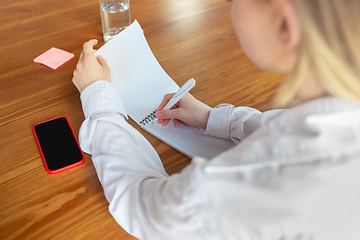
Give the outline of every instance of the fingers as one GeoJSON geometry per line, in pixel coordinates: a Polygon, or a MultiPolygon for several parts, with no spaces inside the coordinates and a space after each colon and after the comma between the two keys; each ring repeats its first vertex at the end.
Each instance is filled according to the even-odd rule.
{"type": "Polygon", "coordinates": [[[94,56],[94,51],[93,47],[98,43],[98,40],[97,39],[93,39],[88,41],[83,44],[83,56],[85,57],[89,57],[94,56]]]}
{"type": "Polygon", "coordinates": [[[108,67],[108,65],[106,61],[103,57],[99,55],[99,56],[96,57],[96,58],[100,65],[104,67],[108,67]]]}
{"type": "Polygon", "coordinates": [[[91,55],[90,54],[91,51],[93,54],[98,50],[93,49],[93,48],[98,42],[98,40],[96,39],[91,39],[93,40],[89,40],[89,41],[84,43],[83,46],[83,50],[80,55],[79,60],[80,63],[83,60],[85,52],[87,55],[88,56],[93,56],[91,55]],[[86,48],[86,52],[85,50],[86,48]]]}
{"type": "Polygon", "coordinates": [[[164,120],[160,123],[164,126],[167,126],[171,119],[163,119],[164,120]]]}
{"type": "MultiPolygon", "coordinates": [[[[163,110],[163,109],[165,106],[173,96],[176,93],[171,93],[165,95],[161,103],[158,108],[157,113],[159,120],[158,118],[158,123],[162,124],[163,126],[167,126],[170,121],[172,118],[176,118],[178,111],[177,112],[179,106],[177,105],[176,105],[169,110],[167,109],[163,110]]],[[[176,119],[174,119],[174,123],[175,127],[181,126],[180,125],[180,121],[176,119]]]]}
{"type": "Polygon", "coordinates": [[[102,74],[102,80],[105,80],[111,82],[111,72],[110,68],[107,63],[105,59],[101,56],[99,54],[96,58],[96,59],[100,66],[101,64],[102,74]]]}
{"type": "Polygon", "coordinates": [[[178,119],[174,119],[174,125],[175,127],[179,127],[180,125],[180,121],[178,119]]]}
{"type": "Polygon", "coordinates": [[[181,117],[181,111],[183,111],[179,108],[174,108],[176,109],[169,109],[161,110],[160,115],[161,113],[161,119],[178,119],[180,115],[181,117]]]}
{"type": "MultiPolygon", "coordinates": [[[[167,126],[169,123],[171,119],[159,119],[158,122],[159,123],[163,125],[163,126],[167,126]]],[[[179,127],[180,125],[180,120],[176,119],[173,120],[174,124],[175,127],[179,127]]]]}
{"type": "MultiPolygon", "coordinates": [[[[159,123],[163,125],[163,126],[167,126],[170,121],[170,119],[159,119],[158,122],[159,123]]],[[[180,125],[180,120],[176,119],[173,120],[174,124],[175,127],[179,127],[180,125]]]]}
{"type": "Polygon", "coordinates": [[[79,63],[83,58],[83,51],[82,51],[79,58],[79,63]]]}
{"type": "Polygon", "coordinates": [[[159,106],[157,111],[158,111],[162,110],[172,97],[175,93],[169,93],[171,94],[166,94],[163,99],[159,106]]]}

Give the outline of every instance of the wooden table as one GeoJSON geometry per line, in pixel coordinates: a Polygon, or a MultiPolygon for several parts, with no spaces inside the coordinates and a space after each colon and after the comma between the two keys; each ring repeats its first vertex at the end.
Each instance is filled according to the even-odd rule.
{"type": "MultiPolygon", "coordinates": [[[[52,176],[45,171],[31,128],[35,123],[61,115],[67,116],[77,135],[84,118],[78,93],[71,81],[74,70],[84,42],[93,38],[99,39],[98,48],[103,44],[99,5],[97,0],[19,0],[3,2],[0,6],[0,164],[0,239],[134,239],[119,226],[108,212],[108,205],[99,182],[90,156],[86,155],[85,165],[52,176]],[[56,47],[74,53],[74,58],[56,70],[52,70],[31,60],[52,47],[56,47]]],[[[237,106],[244,105],[264,110],[269,109],[271,101],[282,76],[261,71],[247,59],[238,42],[231,23],[231,3],[225,0],[131,0],[132,20],[137,19],[142,26],[149,44],[158,60],[168,74],[181,86],[190,77],[197,79],[197,85],[191,92],[196,98],[213,107],[221,103],[231,103],[237,106]]],[[[169,174],[178,172],[189,163],[190,159],[144,131],[131,120],[129,122],[141,132],[153,145],[160,155],[169,174]]]]}

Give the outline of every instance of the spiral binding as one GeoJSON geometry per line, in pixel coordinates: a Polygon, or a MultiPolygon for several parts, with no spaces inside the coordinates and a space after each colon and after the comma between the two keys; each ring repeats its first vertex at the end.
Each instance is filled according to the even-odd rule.
{"type": "Polygon", "coordinates": [[[155,109],[155,110],[141,121],[140,120],[140,124],[145,126],[146,125],[151,122],[152,123],[155,118],[155,116],[157,109],[155,109]]]}

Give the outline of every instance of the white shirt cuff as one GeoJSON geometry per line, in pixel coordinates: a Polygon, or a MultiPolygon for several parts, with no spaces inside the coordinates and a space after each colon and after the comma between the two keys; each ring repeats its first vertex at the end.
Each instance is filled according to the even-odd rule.
{"type": "Polygon", "coordinates": [[[221,104],[211,110],[208,120],[206,129],[203,132],[203,134],[222,138],[229,139],[230,135],[229,134],[229,128],[231,112],[232,112],[234,108],[235,107],[229,104],[221,104]]]}
{"type": "Polygon", "coordinates": [[[116,90],[113,84],[107,81],[103,80],[99,80],[94,82],[84,89],[80,97],[82,102],[83,111],[86,119],[92,115],[100,113],[111,112],[119,113],[125,117],[125,119],[128,119],[126,112],[116,90]]]}

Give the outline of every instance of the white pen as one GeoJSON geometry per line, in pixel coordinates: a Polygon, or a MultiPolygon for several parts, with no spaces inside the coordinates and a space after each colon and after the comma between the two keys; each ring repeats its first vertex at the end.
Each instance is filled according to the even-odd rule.
{"type": "Polygon", "coordinates": [[[177,91],[165,106],[163,109],[169,109],[175,105],[179,100],[195,86],[196,81],[192,78],[191,78],[177,91]]]}

